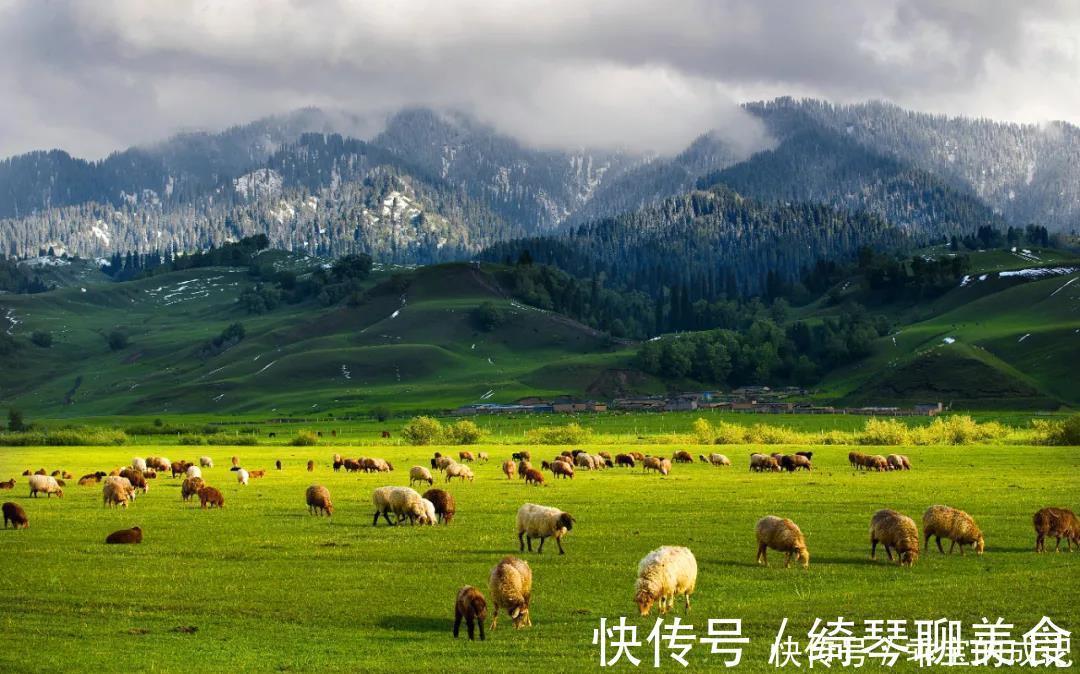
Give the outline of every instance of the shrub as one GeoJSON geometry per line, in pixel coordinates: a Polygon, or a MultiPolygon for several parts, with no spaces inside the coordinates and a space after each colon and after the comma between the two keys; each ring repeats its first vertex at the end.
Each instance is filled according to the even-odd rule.
{"type": "Polygon", "coordinates": [[[403,427],[402,431],[402,435],[409,444],[416,445],[426,445],[434,443],[443,437],[443,425],[437,420],[428,416],[419,416],[414,418],[403,427]]]}
{"type": "MultiPolygon", "coordinates": [[[[244,446],[251,446],[257,444],[257,439],[252,435],[230,435],[222,434],[206,438],[206,444],[213,445],[244,446]]],[[[318,439],[317,436],[315,438],[316,442],[308,443],[312,445],[316,444],[318,439]]]]}
{"type": "Polygon", "coordinates": [[[130,341],[127,335],[123,330],[115,329],[108,334],[107,341],[110,350],[117,351],[124,349],[129,345],[130,341]]]}
{"type": "Polygon", "coordinates": [[[592,436],[592,432],[576,423],[571,423],[563,426],[548,426],[531,429],[526,432],[526,438],[531,442],[537,444],[556,445],[587,444],[592,436]]]}
{"type": "Polygon", "coordinates": [[[446,444],[463,445],[477,444],[482,436],[482,430],[472,420],[461,420],[447,427],[445,433],[445,438],[446,444]]]}
{"type": "Polygon", "coordinates": [[[488,332],[493,331],[501,325],[506,322],[506,315],[500,308],[490,301],[485,301],[476,307],[472,313],[472,319],[477,328],[483,331],[488,332]]]}
{"type": "Polygon", "coordinates": [[[714,429],[715,437],[714,444],[745,444],[747,441],[747,428],[741,425],[724,422],[720,422],[714,429]]]}
{"type": "Polygon", "coordinates": [[[62,429],[61,430],[0,433],[0,446],[84,446],[123,445],[128,439],[127,435],[121,431],[117,430],[93,429],[70,430],[62,429]]]}
{"type": "Polygon", "coordinates": [[[858,438],[858,444],[865,445],[897,446],[909,444],[909,432],[908,427],[897,419],[882,419],[872,418],[867,420],[862,434],[858,438]]]}
{"type": "Polygon", "coordinates": [[[1063,446],[1080,446],[1080,414],[1075,414],[1062,421],[1042,420],[1034,420],[1032,424],[1035,430],[1035,442],[1039,444],[1063,446]]]}
{"type": "Polygon", "coordinates": [[[378,422],[385,422],[392,417],[392,411],[387,406],[376,406],[371,410],[371,414],[378,422]]]}
{"type": "Polygon", "coordinates": [[[699,445],[700,444],[712,444],[716,436],[716,434],[711,424],[706,420],[702,418],[698,418],[692,425],[692,431],[699,445]]]}
{"type": "Polygon", "coordinates": [[[318,436],[314,432],[306,430],[301,430],[290,442],[290,446],[312,446],[317,445],[319,441],[318,436]]]}
{"type": "Polygon", "coordinates": [[[53,337],[50,332],[42,331],[34,331],[31,335],[30,339],[32,343],[41,348],[50,348],[53,343],[53,337]]]}
{"type": "Polygon", "coordinates": [[[29,430],[29,426],[24,419],[23,413],[19,410],[11,408],[8,412],[7,430],[11,432],[23,432],[29,430]]]}
{"type": "Polygon", "coordinates": [[[177,443],[180,445],[206,445],[206,438],[198,435],[192,435],[183,435],[178,437],[177,443]]]}
{"type": "Polygon", "coordinates": [[[747,429],[747,438],[750,443],[755,444],[773,445],[780,444],[806,444],[808,439],[805,435],[786,427],[758,423],[747,429]]]}
{"type": "Polygon", "coordinates": [[[979,424],[969,416],[963,415],[955,415],[944,418],[938,417],[929,425],[912,430],[910,434],[912,444],[925,445],[964,445],[1003,437],[1008,434],[1009,429],[1001,424],[994,422],[979,424]]]}

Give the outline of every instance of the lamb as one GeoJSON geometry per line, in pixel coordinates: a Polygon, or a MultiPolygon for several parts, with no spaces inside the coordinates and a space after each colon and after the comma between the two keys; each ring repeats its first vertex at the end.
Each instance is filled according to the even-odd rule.
{"type": "Polygon", "coordinates": [[[470,468],[462,464],[455,463],[447,467],[446,472],[446,482],[449,483],[452,478],[457,477],[463,482],[467,478],[471,483],[474,479],[474,476],[470,468]]]}
{"type": "Polygon", "coordinates": [[[1071,552],[1074,542],[1080,548],[1080,520],[1073,511],[1062,508],[1050,507],[1039,510],[1033,517],[1033,523],[1037,536],[1035,552],[1045,552],[1045,537],[1050,536],[1057,538],[1054,551],[1058,552],[1061,538],[1066,538],[1067,550],[1071,552]]]}
{"type": "Polygon", "coordinates": [[[253,470],[249,472],[249,476],[251,479],[262,478],[265,476],[266,470],[253,470]]]}
{"type": "Polygon", "coordinates": [[[757,523],[755,530],[758,545],[757,562],[767,566],[767,549],[770,548],[785,553],[785,568],[789,568],[792,555],[807,569],[809,564],[809,555],[804,535],[799,528],[792,520],[770,515],[762,518],[757,523]]]}
{"type": "Polygon", "coordinates": [[[197,466],[193,465],[189,465],[185,472],[185,477],[202,477],[201,469],[197,466]]]}
{"type": "Polygon", "coordinates": [[[537,486],[540,486],[544,484],[544,476],[540,471],[530,467],[526,469],[521,474],[527,484],[532,483],[537,486]]]}
{"type": "Polygon", "coordinates": [[[554,477],[560,477],[573,479],[574,475],[574,468],[569,463],[562,461],[556,461],[550,466],[554,477]]]}
{"type": "Polygon", "coordinates": [[[393,471],[393,467],[391,463],[379,458],[365,458],[361,461],[364,472],[388,472],[393,471]]]}
{"type": "Polygon", "coordinates": [[[693,463],[693,458],[691,453],[685,450],[679,450],[674,452],[672,456],[672,460],[676,463],[693,463]]]}
{"type": "Polygon", "coordinates": [[[883,544],[890,561],[892,560],[892,548],[896,549],[898,563],[903,566],[911,566],[916,562],[919,554],[919,538],[916,524],[911,518],[891,509],[883,509],[876,512],[872,518],[870,526],[871,550],[871,559],[876,559],[876,547],[879,542],[883,544]]]}
{"type": "Polygon", "coordinates": [[[517,513],[517,534],[519,541],[519,551],[524,552],[527,544],[529,552],[532,552],[532,538],[539,538],[540,544],[537,550],[538,554],[542,553],[543,545],[548,537],[554,537],[561,555],[566,554],[560,540],[572,529],[576,520],[569,514],[559,509],[530,503],[526,503],[520,507],[517,513]]]}
{"type": "Polygon", "coordinates": [[[924,546],[929,549],[929,539],[934,535],[936,544],[942,554],[944,554],[940,539],[944,537],[952,541],[949,553],[959,544],[962,556],[964,552],[964,546],[971,545],[978,555],[984,552],[984,538],[979,528],[972,517],[967,513],[961,510],[942,505],[933,505],[926,510],[923,515],[924,539],[924,546]]]}
{"type": "Polygon", "coordinates": [[[487,602],[482,593],[474,587],[466,585],[459,590],[455,603],[455,618],[453,630],[454,638],[458,638],[462,619],[466,622],[469,640],[474,640],[474,627],[479,626],[480,640],[485,640],[484,625],[487,615],[487,602]]]}
{"type": "Polygon", "coordinates": [[[10,522],[14,529],[25,528],[29,527],[27,515],[21,506],[13,502],[5,502],[0,508],[2,510],[5,530],[10,522]]]}
{"type": "Polygon", "coordinates": [[[214,466],[212,458],[208,456],[199,456],[199,464],[201,467],[212,468],[214,466]]]}
{"type": "Polygon", "coordinates": [[[433,484],[433,478],[429,470],[422,466],[417,465],[410,468],[409,486],[412,486],[412,482],[427,482],[429,486],[433,484]]]}
{"type": "Polygon", "coordinates": [[[422,502],[422,498],[419,493],[408,487],[387,486],[376,489],[373,493],[372,499],[375,509],[372,526],[376,525],[381,514],[389,525],[396,525],[407,517],[411,524],[415,524],[418,520],[422,521],[426,514],[426,510],[422,502]],[[397,522],[391,522],[388,516],[388,512],[393,512],[397,518],[397,522]]]}
{"type": "Polygon", "coordinates": [[[513,479],[516,473],[516,468],[513,460],[507,460],[502,463],[502,472],[506,475],[507,479],[513,479]]]}
{"type": "Polygon", "coordinates": [[[706,461],[712,465],[717,466],[731,466],[731,461],[727,456],[717,453],[710,453],[707,457],[703,455],[700,457],[702,461],[706,461]]]}
{"type": "MultiPolygon", "coordinates": [[[[314,461],[312,460],[308,460],[307,463],[307,471],[309,472],[313,472],[314,470],[314,461]]],[[[280,470],[280,466],[279,464],[279,468],[280,470]]],[[[334,469],[337,470],[337,468],[334,469]]]]}
{"type": "Polygon", "coordinates": [[[305,497],[310,513],[317,515],[324,513],[329,517],[332,516],[333,508],[329,492],[326,488],[320,485],[312,485],[306,490],[305,497]]]}
{"type": "Polygon", "coordinates": [[[224,505],[224,499],[222,493],[216,488],[206,485],[199,489],[197,493],[200,500],[200,507],[203,509],[212,508],[215,506],[222,509],[224,505]]]}
{"type": "Polygon", "coordinates": [[[133,491],[130,487],[130,482],[126,485],[119,481],[106,481],[103,487],[103,506],[108,507],[121,506],[125,508],[127,507],[133,491]]]}
{"type": "Polygon", "coordinates": [[[628,454],[621,453],[616,455],[615,460],[615,466],[624,466],[632,468],[636,465],[633,457],[628,454]]]}
{"type": "Polygon", "coordinates": [[[282,468],[282,464],[280,460],[276,460],[275,462],[275,466],[276,470],[281,470],[282,468]]]}
{"type": "Polygon", "coordinates": [[[142,532],[140,527],[134,527],[133,528],[116,531],[110,534],[105,540],[105,544],[138,544],[142,542],[142,532]]]}
{"type": "Polygon", "coordinates": [[[205,486],[204,480],[200,477],[189,477],[184,480],[181,487],[181,496],[183,501],[188,501],[192,496],[197,495],[200,489],[205,486]]]}
{"type": "Polygon", "coordinates": [[[672,608],[676,597],[682,595],[685,600],[686,611],[690,612],[690,597],[695,589],[698,568],[695,557],[688,548],[679,546],[664,546],[652,551],[639,562],[637,580],[635,586],[635,601],[642,617],[649,614],[654,603],[658,603],[658,611],[662,615],[672,608]]]}
{"type": "Polygon", "coordinates": [[[532,625],[529,609],[531,600],[532,572],[527,562],[512,556],[506,556],[492,570],[489,581],[489,589],[494,607],[493,618],[490,629],[496,629],[499,609],[504,608],[510,617],[515,629],[532,625]]]}
{"type": "Polygon", "coordinates": [[[427,499],[422,497],[421,500],[424,510],[424,515],[420,520],[420,524],[434,525],[438,522],[438,515],[434,503],[427,499]]]}
{"type": "Polygon", "coordinates": [[[466,450],[459,451],[459,460],[462,462],[470,462],[474,461],[474,457],[472,453],[466,450]]]}
{"type": "Polygon", "coordinates": [[[56,479],[50,476],[34,474],[28,478],[31,497],[36,497],[39,492],[45,493],[50,499],[52,494],[57,494],[59,498],[63,498],[63,490],[58,483],[56,479]]]}
{"type": "Polygon", "coordinates": [[[141,472],[145,472],[148,467],[146,462],[143,458],[137,457],[133,457],[131,464],[133,468],[141,472]]]}
{"type": "Polygon", "coordinates": [[[175,478],[179,475],[184,475],[191,464],[184,461],[177,461],[170,464],[169,468],[171,472],[171,477],[175,478]]]}
{"type": "Polygon", "coordinates": [[[240,485],[247,485],[249,481],[250,476],[247,470],[241,468],[237,472],[237,480],[240,485]]]}
{"type": "Polygon", "coordinates": [[[478,463],[487,463],[489,460],[489,454],[483,451],[477,452],[477,459],[476,459],[478,463]]]}
{"type": "Polygon", "coordinates": [[[15,479],[13,478],[5,482],[0,482],[0,489],[6,490],[10,490],[14,488],[15,484],[15,479]]]}
{"type": "Polygon", "coordinates": [[[449,493],[441,489],[428,489],[422,496],[423,499],[432,503],[434,507],[437,520],[441,520],[443,524],[449,524],[453,518],[456,512],[456,503],[454,497],[449,493]]]}

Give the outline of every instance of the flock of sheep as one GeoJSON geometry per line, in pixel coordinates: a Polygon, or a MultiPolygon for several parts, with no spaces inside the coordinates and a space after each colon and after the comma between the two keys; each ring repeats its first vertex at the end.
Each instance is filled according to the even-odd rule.
{"type": "MultiPolygon", "coordinates": [[[[441,472],[445,481],[476,479],[468,463],[488,461],[486,452],[461,451],[456,460],[436,452],[428,466],[413,466],[409,472],[409,486],[383,486],[372,491],[373,527],[382,517],[387,525],[450,523],[457,510],[451,493],[435,487],[433,471],[441,472]],[[411,488],[415,482],[433,487],[422,494],[411,488]]],[[[77,482],[83,486],[101,484],[104,506],[125,508],[140,492],[146,493],[159,471],[183,478],[180,497],[185,501],[197,495],[202,508],[224,507],[222,493],[204,482],[201,469],[214,467],[211,457],[202,456],[199,465],[157,457],[134,458],[130,466],[87,474],[77,482]]],[[[677,598],[682,597],[688,612],[699,569],[693,553],[685,547],[665,546],[648,553],[639,563],[634,598],[641,615],[648,615],[654,603],[662,615],[672,609],[677,598]]],[[[495,630],[499,609],[505,610],[516,629],[531,625],[532,572],[526,560],[507,555],[491,570],[488,587],[493,609],[491,628],[495,630]]],[[[677,450],[671,458],[645,456],[638,452],[590,454],[581,450],[565,451],[540,465],[555,478],[573,479],[575,471],[638,466],[667,476],[675,463],[693,463],[691,453],[677,450]]],[[[915,563],[921,550],[918,528],[913,519],[892,509],[881,509],[870,520],[871,559],[876,559],[877,545],[882,544],[889,559],[907,567],[915,563]]],[[[922,513],[923,547],[933,538],[943,555],[942,538],[952,541],[949,552],[970,546],[980,555],[985,549],[984,536],[972,516],[959,509],[935,504],[922,513]]],[[[560,554],[565,554],[562,539],[574,528],[575,517],[557,508],[527,502],[517,510],[516,529],[520,552],[532,552],[534,539],[540,542],[536,552],[541,554],[547,538],[554,538],[560,554]]],[[[798,525],[790,519],[769,515],[756,522],[757,563],[767,565],[767,550],[784,553],[786,568],[793,558],[806,569],[810,558],[806,539],[798,525]]],[[[1046,507],[1033,515],[1037,551],[1044,551],[1046,537],[1056,537],[1055,552],[1064,537],[1068,549],[1080,544],[1080,520],[1071,510],[1046,507]]],[[[477,626],[483,640],[488,601],[480,590],[468,585],[460,588],[455,601],[454,637],[458,636],[463,621],[472,640],[477,626]]],[[[756,472],[812,470],[812,452],[797,452],[791,455],[754,453],[750,458],[750,470],[756,472]]],[[[544,485],[544,473],[532,466],[530,452],[523,450],[502,463],[501,470],[508,480],[518,476],[529,484],[544,485]]],[[[909,470],[912,463],[903,455],[880,456],[851,452],[848,460],[856,470],[909,470]]],[[[64,479],[73,479],[68,472],[39,470],[35,473],[27,472],[31,498],[39,494],[63,496],[64,479]]],[[[335,453],[332,463],[335,471],[393,472],[392,463],[378,458],[347,459],[335,453]]],[[[304,494],[310,514],[332,516],[334,509],[328,488],[314,483],[304,494]]],[[[24,509],[14,502],[2,504],[4,527],[25,528],[30,525],[24,509]]],[[[110,533],[105,543],[131,544],[143,541],[140,527],[110,533]]],[[[242,486],[266,471],[246,471],[233,456],[231,469],[242,486]]],[[[729,458],[715,453],[699,456],[699,461],[717,466],[731,466],[729,458]]],[[[0,482],[0,489],[12,489],[16,481],[0,482]]]]}

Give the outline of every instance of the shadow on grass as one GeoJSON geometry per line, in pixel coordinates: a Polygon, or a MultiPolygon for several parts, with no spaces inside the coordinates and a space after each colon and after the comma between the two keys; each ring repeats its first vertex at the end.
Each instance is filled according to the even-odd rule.
{"type": "Polygon", "coordinates": [[[437,618],[426,616],[414,616],[392,615],[381,618],[377,623],[380,628],[395,630],[401,630],[413,632],[442,632],[451,633],[453,622],[452,617],[442,618],[437,618]]]}

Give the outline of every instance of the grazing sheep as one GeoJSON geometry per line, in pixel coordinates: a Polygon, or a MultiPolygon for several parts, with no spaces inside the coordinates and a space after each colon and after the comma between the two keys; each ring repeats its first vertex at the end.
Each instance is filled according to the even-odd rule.
{"type": "Polygon", "coordinates": [[[207,468],[213,468],[213,461],[211,457],[207,456],[199,456],[199,466],[207,468]]]}
{"type": "Polygon", "coordinates": [[[477,459],[476,459],[478,463],[487,463],[489,460],[489,453],[481,451],[477,453],[477,459]]]}
{"type": "Polygon", "coordinates": [[[529,609],[531,600],[532,572],[527,562],[512,556],[506,556],[492,570],[489,581],[489,591],[494,607],[493,618],[490,629],[496,629],[499,609],[504,608],[510,617],[515,629],[532,625],[529,609]]]}
{"type": "Polygon", "coordinates": [[[884,472],[890,470],[888,461],[884,455],[862,455],[861,464],[865,470],[873,470],[879,472],[884,472]]]}
{"type": "Polygon", "coordinates": [[[29,527],[27,515],[21,506],[12,502],[5,502],[0,509],[2,509],[5,530],[10,522],[14,529],[25,528],[29,527]]]}
{"type": "Polygon", "coordinates": [[[872,518],[869,531],[871,540],[871,559],[876,559],[876,549],[878,542],[883,544],[890,561],[892,561],[892,548],[896,549],[898,563],[903,566],[911,566],[916,562],[919,554],[919,538],[916,524],[911,518],[891,509],[883,509],[876,512],[872,518]]]}
{"type": "Polygon", "coordinates": [[[794,453],[799,456],[803,456],[808,459],[812,461],[813,452],[811,451],[798,451],[794,453]]]}
{"type": "Polygon", "coordinates": [[[241,468],[236,472],[237,476],[238,484],[247,486],[250,476],[247,470],[241,468]]]}
{"type": "Polygon", "coordinates": [[[103,487],[103,506],[108,507],[121,506],[126,508],[132,496],[132,490],[130,483],[126,484],[118,481],[106,481],[103,487]]]}
{"type": "Polygon", "coordinates": [[[237,456],[232,456],[231,459],[232,466],[237,467],[240,465],[239,460],[237,456]]]}
{"type": "Polygon", "coordinates": [[[513,453],[511,458],[515,461],[527,461],[531,460],[531,453],[527,450],[521,450],[523,451],[513,453]]]}
{"type": "Polygon", "coordinates": [[[650,470],[661,472],[663,467],[662,460],[658,457],[652,457],[650,456],[645,459],[643,463],[643,472],[650,470]]]}
{"type": "Polygon", "coordinates": [[[148,467],[162,472],[169,471],[171,467],[171,463],[167,458],[161,457],[148,457],[146,460],[148,467]]]}
{"type": "Polygon", "coordinates": [[[532,483],[537,486],[544,485],[544,476],[540,471],[530,467],[526,469],[521,474],[527,484],[532,483]]]}
{"type": "Polygon", "coordinates": [[[576,466],[586,470],[595,469],[597,466],[594,457],[584,452],[576,453],[574,460],[576,466]]]}
{"type": "Polygon", "coordinates": [[[544,543],[548,537],[554,537],[558,546],[560,555],[566,554],[560,541],[572,528],[576,520],[569,514],[559,509],[530,503],[526,503],[520,507],[517,513],[517,534],[519,541],[519,551],[524,552],[527,544],[529,552],[532,552],[531,542],[533,538],[540,538],[540,544],[536,553],[541,554],[544,543]]]}
{"type": "Polygon", "coordinates": [[[637,462],[643,462],[646,458],[644,454],[638,451],[632,451],[627,453],[637,462]]]}
{"type": "Polygon", "coordinates": [[[422,466],[417,465],[412,467],[409,474],[409,486],[412,486],[413,482],[427,482],[429,486],[433,484],[433,479],[432,475],[428,469],[422,466]]]}
{"type": "Polygon", "coordinates": [[[507,460],[502,463],[502,472],[506,475],[507,479],[513,479],[516,473],[516,468],[513,460],[507,460]]]}
{"type": "Polygon", "coordinates": [[[376,489],[373,493],[372,499],[375,509],[372,526],[376,525],[381,514],[389,525],[396,525],[407,517],[412,525],[426,516],[426,511],[420,494],[408,487],[387,486],[376,489]],[[388,513],[393,512],[397,518],[397,522],[391,522],[388,513]]]}
{"type": "Polygon", "coordinates": [[[281,470],[282,468],[282,464],[280,460],[276,460],[275,462],[275,466],[276,470],[281,470]]]}
{"type": "Polygon", "coordinates": [[[551,472],[553,473],[553,477],[560,477],[573,479],[575,472],[573,466],[564,461],[555,461],[551,466],[551,472]]]}
{"type": "Polygon", "coordinates": [[[148,469],[144,474],[145,479],[156,479],[158,473],[153,469],[148,469]]]}
{"type": "Polygon", "coordinates": [[[617,454],[614,461],[616,466],[623,466],[633,468],[635,465],[635,461],[633,457],[628,454],[621,453],[617,454]]]}
{"type": "Polygon", "coordinates": [[[855,451],[851,451],[848,455],[849,462],[854,469],[858,470],[863,468],[866,455],[860,452],[855,451]]]}
{"type": "Polygon", "coordinates": [[[471,462],[475,460],[474,456],[471,452],[466,450],[459,451],[459,460],[462,462],[471,462]]]}
{"type": "Polygon", "coordinates": [[[39,468],[34,474],[36,475],[45,476],[48,474],[45,468],[39,468]]]}
{"type": "Polygon", "coordinates": [[[780,461],[781,467],[789,472],[793,472],[797,470],[803,469],[807,471],[812,471],[812,466],[811,462],[807,457],[796,454],[794,455],[784,455],[780,461]]]}
{"type": "Polygon", "coordinates": [[[190,463],[183,461],[177,461],[170,464],[171,477],[174,478],[181,475],[185,475],[187,470],[191,465],[190,463]]]}
{"type": "Polygon", "coordinates": [[[389,472],[393,471],[393,467],[391,463],[380,458],[365,458],[361,460],[361,462],[364,472],[389,472]]]}
{"type": "Polygon", "coordinates": [[[654,603],[658,603],[658,610],[661,615],[666,614],[673,606],[675,599],[680,595],[684,596],[686,612],[690,612],[690,597],[695,589],[698,568],[695,557],[688,548],[679,546],[664,546],[652,551],[639,562],[637,580],[635,586],[635,601],[642,616],[648,615],[654,603]]]}
{"type": "Polygon", "coordinates": [[[598,455],[605,459],[605,460],[612,461],[613,459],[612,455],[607,451],[602,450],[598,452],[598,455]]]}
{"type": "Polygon", "coordinates": [[[679,450],[674,452],[672,456],[672,460],[676,463],[693,463],[693,458],[691,453],[685,450],[679,450]]]}
{"type": "Polygon", "coordinates": [[[429,501],[434,505],[437,520],[441,520],[443,524],[449,524],[453,518],[456,512],[456,503],[452,494],[441,489],[436,488],[427,490],[422,496],[422,499],[429,501]]]}
{"type": "Polygon", "coordinates": [[[525,479],[527,470],[532,469],[532,463],[527,459],[523,459],[517,464],[517,468],[519,479],[525,479]]]}
{"type": "MultiPolygon", "coordinates": [[[[314,468],[314,461],[312,460],[308,460],[307,463],[307,471],[309,472],[313,472],[314,468]]],[[[280,465],[279,468],[280,470],[280,465]]]]}
{"type": "Polygon", "coordinates": [[[185,472],[185,477],[202,477],[201,469],[197,466],[193,465],[189,465],[185,472]]]}
{"type": "Polygon", "coordinates": [[[474,587],[466,585],[459,590],[455,603],[455,618],[453,630],[454,638],[458,638],[461,622],[466,621],[468,638],[474,641],[474,630],[478,625],[480,640],[485,640],[484,625],[487,615],[487,602],[482,593],[474,587]]]}
{"type": "Polygon", "coordinates": [[[707,460],[711,465],[718,466],[731,466],[732,464],[729,458],[725,455],[717,453],[710,453],[707,458],[707,460]]]}
{"type": "Polygon", "coordinates": [[[903,462],[899,454],[889,454],[886,458],[887,464],[890,470],[903,470],[903,462]]]}
{"type": "Polygon", "coordinates": [[[47,497],[51,498],[54,493],[58,495],[59,498],[63,498],[63,490],[60,486],[55,478],[47,475],[35,474],[28,478],[31,497],[36,497],[39,492],[46,493],[47,497]]]}
{"type": "Polygon", "coordinates": [[[352,459],[344,459],[343,464],[346,472],[357,472],[363,469],[362,463],[360,461],[352,459]]]}
{"type": "Polygon", "coordinates": [[[447,467],[446,472],[446,482],[449,483],[452,478],[457,477],[463,482],[467,478],[471,483],[474,479],[474,475],[469,467],[462,464],[455,463],[447,467]]]}
{"type": "Polygon", "coordinates": [[[142,541],[142,533],[141,528],[137,527],[132,527],[134,528],[119,530],[112,533],[105,539],[105,544],[140,544],[142,541]]]}
{"type": "Polygon", "coordinates": [[[10,490],[14,488],[15,484],[15,479],[13,478],[5,482],[0,482],[0,490],[10,490]]]}
{"type": "Polygon", "coordinates": [[[317,515],[324,513],[329,517],[332,516],[333,508],[329,491],[324,487],[320,485],[311,485],[306,491],[305,496],[307,504],[309,508],[309,513],[317,515]]]}
{"type": "Polygon", "coordinates": [[[126,478],[134,489],[141,489],[144,494],[148,492],[148,486],[145,477],[142,472],[131,468],[126,468],[120,472],[120,477],[126,478]]]}
{"type": "Polygon", "coordinates": [[[439,456],[434,458],[434,468],[441,471],[445,471],[449,466],[456,463],[451,457],[445,456],[439,456]]]}
{"type": "Polygon", "coordinates": [[[30,469],[26,469],[22,474],[22,476],[28,476],[32,474],[32,472],[30,469]]]}
{"type": "Polygon", "coordinates": [[[755,531],[758,544],[757,562],[767,566],[767,549],[770,548],[785,553],[785,568],[789,568],[792,555],[807,569],[809,564],[809,555],[804,535],[796,524],[791,520],[769,515],[757,521],[755,531]]]}
{"type": "Polygon", "coordinates": [[[1035,552],[1045,552],[1045,537],[1050,536],[1057,538],[1054,551],[1058,552],[1061,538],[1066,538],[1067,550],[1071,552],[1073,542],[1080,548],[1080,520],[1073,511],[1062,508],[1050,507],[1039,510],[1033,517],[1033,524],[1037,535],[1035,552]]]}
{"type": "Polygon", "coordinates": [[[181,496],[183,501],[188,501],[192,496],[197,495],[200,489],[205,486],[204,480],[200,477],[189,478],[184,479],[181,488],[181,496]]]}
{"type": "Polygon", "coordinates": [[[424,510],[424,515],[421,519],[419,523],[434,526],[438,521],[438,515],[434,503],[427,499],[422,497],[421,500],[424,510]]]}
{"type": "Polygon", "coordinates": [[[197,493],[200,500],[200,507],[203,509],[212,508],[216,506],[223,509],[224,502],[224,498],[221,492],[216,488],[206,485],[199,489],[197,493]]]}
{"type": "Polygon", "coordinates": [[[775,457],[759,453],[753,453],[750,458],[750,470],[753,472],[778,472],[781,470],[779,461],[775,457]]]}
{"type": "Polygon", "coordinates": [[[133,468],[141,472],[145,472],[148,467],[146,462],[143,458],[137,457],[133,457],[131,464],[133,468]]]}
{"type": "Polygon", "coordinates": [[[965,546],[971,545],[978,555],[984,552],[984,538],[979,528],[972,517],[967,513],[961,510],[942,505],[933,505],[926,510],[923,515],[924,537],[924,546],[929,549],[929,542],[931,535],[935,537],[936,544],[940,552],[944,553],[941,543],[941,537],[952,540],[949,553],[959,544],[962,555],[965,546]]]}
{"type": "Polygon", "coordinates": [[[249,472],[249,477],[252,479],[263,478],[266,472],[265,470],[253,470],[249,472]]]}

